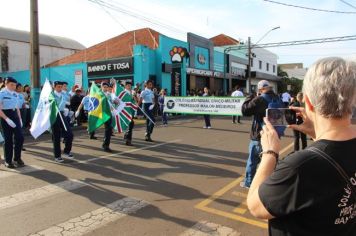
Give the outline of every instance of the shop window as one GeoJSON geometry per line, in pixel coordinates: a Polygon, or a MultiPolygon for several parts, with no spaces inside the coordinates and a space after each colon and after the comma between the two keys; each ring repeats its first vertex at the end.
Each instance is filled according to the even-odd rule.
{"type": "Polygon", "coordinates": [[[269,71],[269,63],[266,63],[266,71],[269,71]]]}
{"type": "Polygon", "coordinates": [[[262,62],[263,61],[259,60],[259,69],[262,69],[262,62]]]}

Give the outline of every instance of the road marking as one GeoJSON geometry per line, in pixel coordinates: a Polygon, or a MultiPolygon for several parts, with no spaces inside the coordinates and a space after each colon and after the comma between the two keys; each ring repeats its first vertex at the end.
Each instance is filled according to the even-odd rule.
{"type": "Polygon", "coordinates": [[[235,220],[245,223],[260,227],[266,229],[269,227],[266,223],[256,220],[252,219],[239,215],[209,207],[207,206],[211,203],[229,191],[236,186],[240,185],[239,184],[244,178],[245,177],[241,176],[221,189],[219,190],[210,197],[209,198],[204,200],[196,205],[195,208],[199,209],[203,211],[221,216],[235,220]]]}
{"type": "Polygon", "coordinates": [[[235,231],[234,229],[217,224],[205,221],[200,221],[191,228],[186,231],[182,234],[179,236],[239,236],[242,234],[240,233],[235,231]]]}
{"type": "Polygon", "coordinates": [[[36,165],[27,165],[27,166],[15,169],[8,169],[5,171],[1,170],[0,173],[0,178],[3,178],[18,174],[25,174],[37,171],[44,170],[44,168],[36,165]]]}
{"type": "Polygon", "coordinates": [[[69,220],[36,233],[29,235],[32,236],[51,236],[55,235],[62,236],[66,235],[77,236],[86,234],[94,230],[102,227],[121,218],[134,213],[140,209],[148,205],[148,203],[142,200],[127,197],[123,199],[118,200],[101,208],[86,213],[78,217],[69,220]]]}
{"type": "Polygon", "coordinates": [[[41,199],[57,194],[77,189],[88,184],[81,181],[72,179],[73,180],[68,180],[54,184],[47,185],[43,187],[38,188],[22,192],[0,198],[0,209],[4,209],[17,206],[22,204],[41,199]]]}
{"type": "Polygon", "coordinates": [[[86,163],[91,162],[96,160],[105,158],[110,157],[119,156],[123,154],[136,152],[142,150],[149,149],[165,145],[172,143],[179,142],[182,140],[180,139],[175,139],[177,140],[172,140],[167,142],[154,145],[150,146],[147,146],[139,148],[128,150],[117,153],[115,153],[108,155],[101,156],[93,158],[86,160],[80,161],[72,160],[78,163],[86,163]]]}
{"type": "Polygon", "coordinates": [[[232,195],[243,198],[245,199],[232,211],[236,213],[242,214],[242,215],[246,213],[247,209],[247,201],[246,203],[247,194],[245,193],[235,191],[231,193],[234,194],[232,195]]]}

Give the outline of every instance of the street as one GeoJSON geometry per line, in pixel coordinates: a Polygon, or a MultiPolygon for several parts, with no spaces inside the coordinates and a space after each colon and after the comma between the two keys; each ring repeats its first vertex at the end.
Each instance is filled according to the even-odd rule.
{"type": "MultiPolygon", "coordinates": [[[[243,119],[241,124],[232,124],[230,117],[212,117],[212,129],[203,129],[203,117],[189,117],[172,121],[164,128],[158,121],[152,137],[155,143],[144,142],[144,126],[140,125],[134,129],[133,147],[124,146],[123,134],[115,134],[110,146],[115,152],[111,154],[106,153],[101,150],[103,130],[98,131],[99,140],[90,140],[85,130],[74,131],[73,152],[76,160],[67,160],[62,164],[54,163],[52,142],[48,134],[41,136],[37,142],[31,137],[26,135],[23,156],[26,167],[12,171],[0,166],[0,236],[33,235],[133,235],[267,235],[267,222],[252,217],[246,207],[247,190],[238,186],[242,179],[248,154],[249,132],[252,122],[248,119],[243,119]]],[[[287,136],[282,139],[282,157],[292,151],[292,132],[288,131],[287,136]]]]}

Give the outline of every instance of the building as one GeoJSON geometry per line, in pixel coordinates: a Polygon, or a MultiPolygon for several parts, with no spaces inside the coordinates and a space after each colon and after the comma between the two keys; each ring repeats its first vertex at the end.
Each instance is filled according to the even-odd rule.
{"type": "MultiPolygon", "coordinates": [[[[30,66],[30,36],[29,32],[11,29],[0,27],[0,72],[11,72],[24,70],[28,70],[30,66]]],[[[84,46],[76,41],[66,38],[56,36],[42,35],[39,36],[40,48],[40,65],[43,66],[59,59],[75,53],[86,48],[84,46]]]]}
{"type": "MultiPolygon", "coordinates": [[[[167,89],[169,94],[173,95],[186,96],[192,91],[196,91],[208,87],[216,95],[226,95],[237,84],[246,89],[246,71],[248,62],[245,51],[225,51],[225,46],[218,43],[221,38],[225,38],[230,41],[222,44],[237,42],[237,40],[227,36],[219,36],[209,39],[191,33],[187,33],[187,42],[171,38],[149,28],[144,28],[127,32],[86,49],[80,51],[48,64],[41,71],[42,84],[46,77],[50,80],[63,80],[68,82],[70,87],[76,84],[87,88],[91,81],[98,83],[113,78],[119,81],[131,81],[142,86],[144,82],[149,79],[153,80],[157,87],[167,89]]],[[[0,76],[11,75],[22,83],[29,83],[29,71],[19,71],[15,73],[0,73],[0,76]]]]}
{"type": "Polygon", "coordinates": [[[279,64],[280,69],[284,71],[288,74],[289,78],[296,78],[302,80],[303,80],[305,75],[308,69],[303,67],[303,63],[289,63],[287,64],[279,64]]]}

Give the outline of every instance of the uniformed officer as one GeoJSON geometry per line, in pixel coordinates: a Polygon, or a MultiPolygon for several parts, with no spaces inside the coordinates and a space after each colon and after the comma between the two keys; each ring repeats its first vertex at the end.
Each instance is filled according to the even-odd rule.
{"type": "MultiPolygon", "coordinates": [[[[113,133],[112,122],[112,116],[109,120],[104,123],[105,128],[105,132],[104,137],[102,148],[107,152],[112,152],[112,150],[110,148],[111,137],[113,133]]],[[[110,91],[109,93],[110,85],[110,84],[106,82],[102,82],[101,84],[101,88],[103,92],[106,96],[110,107],[112,107],[112,99],[110,91]]]]}
{"type": "Polygon", "coordinates": [[[7,168],[11,168],[20,167],[24,166],[24,163],[21,158],[21,153],[24,140],[22,129],[22,123],[20,111],[18,107],[18,96],[15,91],[17,82],[14,78],[8,77],[5,82],[5,87],[0,93],[0,110],[1,124],[3,129],[4,139],[4,149],[5,165],[7,168]]]}
{"type": "Polygon", "coordinates": [[[153,109],[155,106],[155,99],[154,94],[152,90],[153,86],[153,81],[149,80],[146,83],[146,89],[141,92],[140,97],[139,106],[143,103],[144,112],[145,112],[148,117],[146,117],[146,128],[145,141],[152,142],[151,135],[153,131],[155,119],[154,120],[153,109]]]}
{"type": "MultiPolygon", "coordinates": [[[[132,146],[132,136],[134,125],[134,120],[132,119],[129,125],[128,129],[125,134],[124,136],[125,144],[128,146],[132,146]]],[[[131,96],[134,100],[134,98],[132,94],[132,83],[130,81],[126,81],[125,86],[125,92],[131,96]]]]}
{"type": "Polygon", "coordinates": [[[52,126],[52,137],[54,148],[54,156],[56,162],[63,162],[61,151],[61,143],[60,145],[61,133],[65,134],[65,147],[63,152],[63,156],[69,159],[73,159],[74,157],[71,152],[72,147],[73,135],[71,128],[68,122],[64,116],[64,111],[66,104],[66,95],[63,94],[62,88],[63,82],[55,81],[54,84],[54,95],[59,111],[57,115],[55,123],[52,126]]]}

